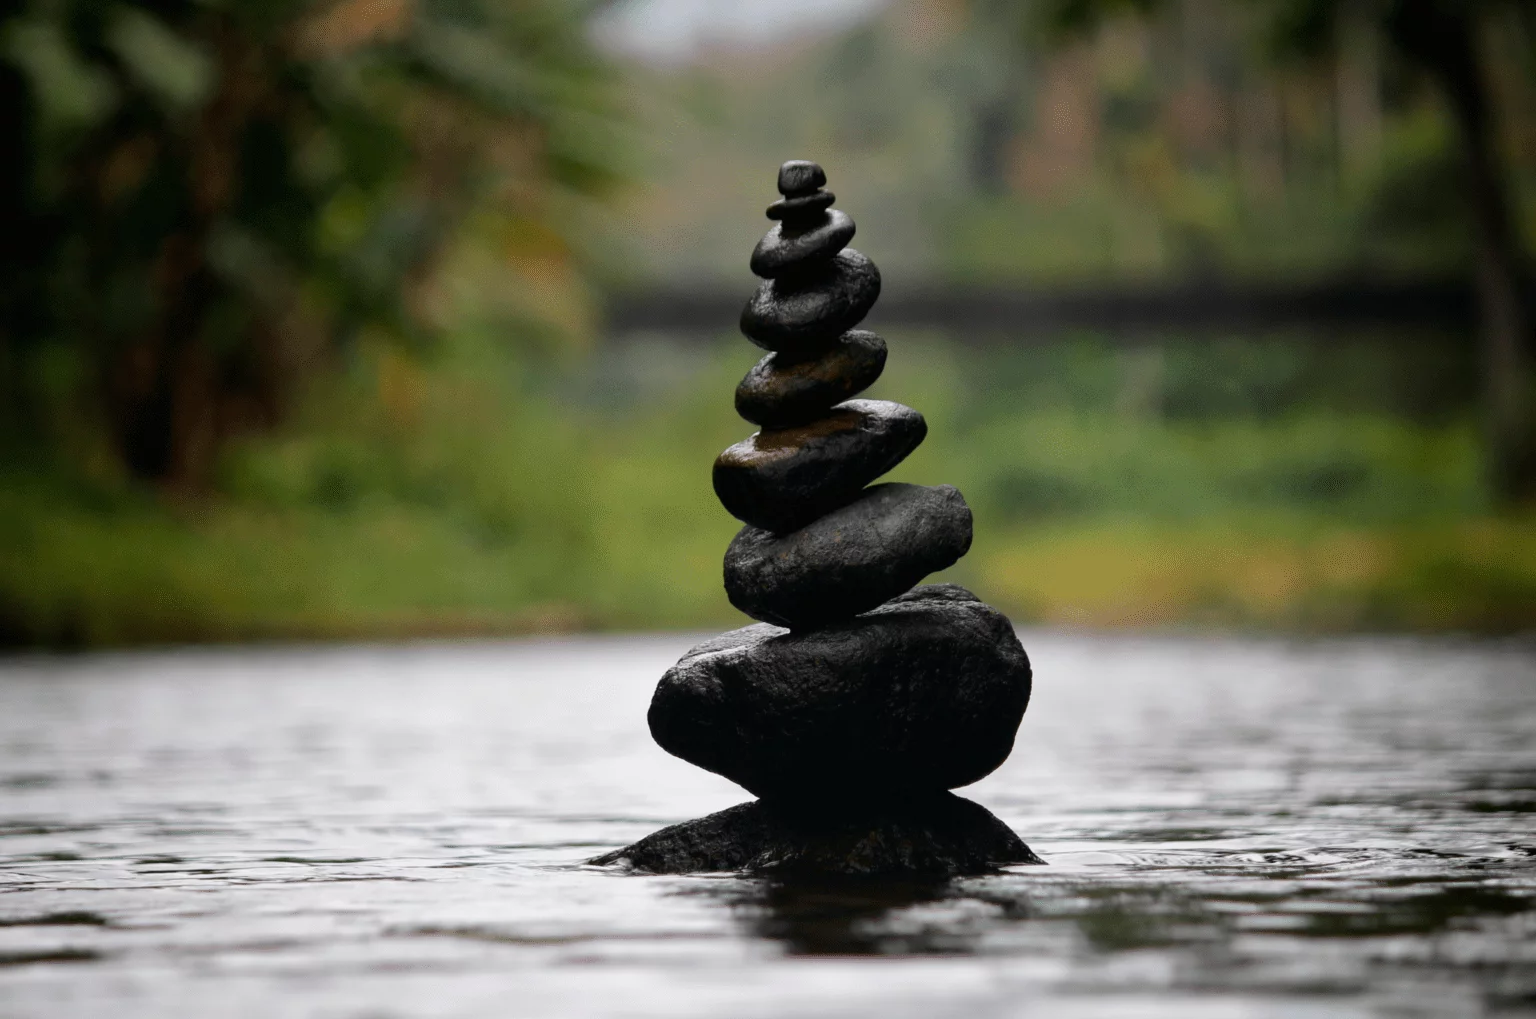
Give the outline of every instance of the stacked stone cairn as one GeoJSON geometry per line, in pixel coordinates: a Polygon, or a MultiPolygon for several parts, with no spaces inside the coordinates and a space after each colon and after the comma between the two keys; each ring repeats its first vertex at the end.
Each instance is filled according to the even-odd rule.
{"type": "Polygon", "coordinates": [[[899,403],[855,398],[881,375],[888,351],[880,336],[857,328],[880,295],[880,275],[870,259],[847,246],[856,232],[815,163],[792,160],[779,169],[777,200],[766,211],[775,224],[752,252],[751,270],[764,280],[741,314],[741,330],[768,353],[743,379],[734,395],[737,411],[762,430],[724,451],[714,464],[714,489],[727,510],[745,523],[724,556],[725,589],[733,605],[761,621],[692,648],[660,681],[649,710],[650,730],[662,749],[746,787],[759,800],[668,828],[592,862],[651,872],[743,871],[836,874],[952,874],[985,872],[1004,864],[1041,862],[1015,834],[985,809],[949,792],[993,772],[1009,754],[1031,692],[1031,665],[1008,620],[958,585],[914,585],[958,560],[972,544],[972,513],[955,487],[873,482],[907,457],[927,434],[923,415],[899,403]]]}

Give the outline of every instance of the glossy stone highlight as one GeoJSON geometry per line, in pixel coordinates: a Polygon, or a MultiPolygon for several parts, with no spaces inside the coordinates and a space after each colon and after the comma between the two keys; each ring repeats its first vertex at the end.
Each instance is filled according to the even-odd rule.
{"type": "Polygon", "coordinates": [[[826,184],[827,179],[822,167],[813,162],[804,160],[790,160],[781,165],[777,180],[777,190],[784,196],[791,197],[815,191],[826,184]]]}
{"type": "Polygon", "coordinates": [[[779,429],[765,429],[723,451],[714,465],[713,482],[716,494],[726,509],[743,522],[777,533],[793,531],[853,500],[864,487],[900,463],[926,437],[926,422],[914,409],[889,401],[851,400],[832,408],[827,415],[808,424],[779,429]]]}
{"type": "Polygon", "coordinates": [[[761,348],[798,357],[814,355],[828,348],[835,339],[861,322],[880,296],[880,273],[868,258],[851,248],[844,249],[825,264],[785,279],[765,281],[741,313],[741,331],[761,348]]]}
{"type": "Polygon", "coordinates": [[[818,220],[798,229],[786,223],[777,224],[759,241],[750,259],[750,270],[759,277],[776,278],[831,258],[850,243],[856,232],[853,220],[840,210],[830,209],[818,220]]]}

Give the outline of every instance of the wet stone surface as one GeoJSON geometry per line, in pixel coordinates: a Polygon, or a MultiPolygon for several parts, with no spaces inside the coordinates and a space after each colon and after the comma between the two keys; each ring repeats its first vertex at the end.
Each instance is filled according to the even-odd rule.
{"type": "Polygon", "coordinates": [[[777,179],[777,188],[781,195],[790,197],[809,193],[821,188],[828,182],[824,170],[814,162],[806,160],[790,160],[781,165],[777,179]]]}
{"type": "Polygon", "coordinates": [[[797,221],[804,222],[812,219],[830,208],[836,201],[835,193],[827,191],[818,191],[813,193],[791,197],[782,198],[770,204],[766,210],[766,216],[773,220],[784,220],[792,223],[797,221]]]}
{"type": "Polygon", "coordinates": [[[918,798],[873,813],[855,808],[810,814],[760,800],[664,829],[633,845],[591,861],[598,866],[621,866],[646,872],[681,874],[730,871],[759,875],[854,876],[930,877],[995,873],[1005,866],[1042,863],[1016,834],[983,807],[951,794],[918,798]]]}
{"type": "Polygon", "coordinates": [[[797,361],[786,359],[777,354],[766,355],[743,379],[735,392],[735,407],[739,415],[749,421],[767,427],[782,427],[808,423],[838,403],[856,395],[874,383],[882,373],[887,359],[887,348],[883,339],[867,330],[852,330],[839,339],[829,350],[817,357],[797,361]]]}
{"type": "Polygon", "coordinates": [[[859,324],[878,299],[881,275],[869,259],[851,248],[843,250],[823,266],[786,280],[765,280],[743,310],[740,323],[742,333],[765,350],[789,352],[792,356],[807,356],[821,352],[844,333],[859,324]]]}
{"type": "Polygon", "coordinates": [[[801,634],[761,623],[715,637],[690,651],[659,683],[647,716],[653,737],[667,752],[738,783],[756,795],[797,805],[829,800],[851,803],[894,803],[976,782],[1006,761],[1031,694],[1030,662],[1006,618],[957,585],[921,587],[847,623],[801,634]]]}
{"type": "Polygon", "coordinates": [[[665,754],[646,733],[645,714],[657,678],[704,635],[581,638],[389,647],[223,649],[0,659],[0,1013],[31,1019],[161,1019],[184,1016],[595,1019],[927,1019],[934,1016],[1175,1019],[1385,1019],[1528,1016],[1536,987],[1536,656],[1530,641],[1478,642],[1471,639],[1117,636],[1030,630],[1023,635],[1037,676],[1027,722],[1007,763],[962,794],[994,813],[1048,863],[977,878],[839,881],[725,876],[627,876],[583,861],[743,801],[740,787],[665,754]]]}
{"type": "Polygon", "coordinates": [[[796,229],[785,223],[776,224],[759,242],[750,259],[750,269],[755,275],[765,278],[776,278],[830,258],[845,248],[855,236],[856,229],[852,219],[840,211],[832,209],[820,217],[820,221],[807,223],[796,229]]]}
{"type": "Polygon", "coordinates": [[[754,618],[794,629],[810,629],[849,619],[909,590],[929,574],[952,565],[968,551],[972,536],[972,514],[954,486],[921,486],[891,483],[873,486],[853,502],[792,533],[781,535],[749,525],[741,530],[726,551],[724,565],[725,588],[732,605],[754,618]]]}
{"type": "Polygon", "coordinates": [[[864,487],[899,464],[926,437],[926,421],[913,409],[892,401],[850,400],[833,408],[827,415],[807,424],[780,429],[765,429],[723,451],[712,469],[714,490],[724,507],[738,519],[776,533],[788,533],[853,500],[864,487]]]}

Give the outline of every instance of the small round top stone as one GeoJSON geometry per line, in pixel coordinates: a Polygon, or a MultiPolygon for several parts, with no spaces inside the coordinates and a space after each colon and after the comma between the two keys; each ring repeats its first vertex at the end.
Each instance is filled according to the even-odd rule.
{"type": "Polygon", "coordinates": [[[779,170],[777,188],[782,195],[789,197],[811,193],[826,184],[826,176],[822,168],[816,163],[804,160],[791,160],[783,164],[779,170]]]}

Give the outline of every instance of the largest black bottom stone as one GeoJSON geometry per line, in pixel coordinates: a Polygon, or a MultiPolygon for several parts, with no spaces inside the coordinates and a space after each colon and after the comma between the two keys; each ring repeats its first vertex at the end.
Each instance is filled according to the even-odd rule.
{"type": "Polygon", "coordinates": [[[759,874],[796,873],[823,875],[919,875],[952,876],[987,873],[1006,865],[1043,863],[1016,834],[990,812],[971,801],[945,793],[865,812],[803,812],[758,800],[660,830],[630,846],[589,861],[596,865],[623,865],[642,872],[671,874],[733,871],[759,874]]]}

